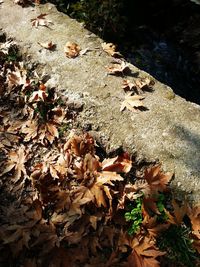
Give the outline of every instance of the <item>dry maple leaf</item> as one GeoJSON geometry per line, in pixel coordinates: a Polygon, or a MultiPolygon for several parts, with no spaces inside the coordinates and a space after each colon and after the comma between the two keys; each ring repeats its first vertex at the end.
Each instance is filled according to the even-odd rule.
{"type": "Polygon", "coordinates": [[[24,69],[22,64],[24,63],[19,63],[19,66],[14,66],[15,71],[10,72],[7,74],[7,78],[6,83],[8,83],[8,88],[11,90],[13,87],[23,85],[23,87],[25,87],[27,83],[27,78],[26,74],[27,74],[26,70],[24,69]]]}
{"type": "Polygon", "coordinates": [[[126,71],[129,70],[129,66],[128,65],[125,61],[121,60],[117,61],[116,60],[113,64],[113,65],[106,67],[106,68],[108,72],[108,74],[115,75],[122,74],[126,71]]]}
{"type": "Polygon", "coordinates": [[[158,224],[157,217],[158,216],[153,216],[153,217],[149,215],[146,215],[143,220],[142,223],[143,228],[148,232],[148,237],[152,240],[156,241],[155,238],[170,227],[170,223],[167,222],[167,223],[158,224]]]}
{"type": "Polygon", "coordinates": [[[82,156],[88,153],[94,154],[94,140],[92,136],[87,133],[83,135],[79,136],[77,135],[72,131],[69,136],[69,140],[65,143],[64,147],[64,151],[69,151],[77,156],[82,156]]]}
{"type": "Polygon", "coordinates": [[[153,213],[158,214],[159,216],[160,212],[159,211],[156,203],[157,199],[152,197],[145,198],[144,196],[142,204],[142,212],[144,217],[153,213]]]}
{"type": "Polygon", "coordinates": [[[41,141],[41,143],[45,145],[45,139],[49,141],[50,144],[52,144],[55,139],[59,137],[59,133],[57,128],[54,122],[47,122],[45,123],[40,125],[38,132],[38,136],[40,141],[41,141]]]}
{"type": "Polygon", "coordinates": [[[144,105],[142,101],[141,100],[145,98],[143,96],[135,95],[132,96],[132,93],[130,93],[125,96],[125,100],[122,102],[121,106],[120,111],[122,111],[126,108],[131,111],[135,111],[137,107],[138,108],[144,107],[144,105]]]}
{"type": "Polygon", "coordinates": [[[39,42],[37,43],[42,47],[46,49],[51,50],[55,49],[55,44],[52,43],[52,41],[50,42],[41,42],[43,43],[39,42]]]}
{"type": "Polygon", "coordinates": [[[130,81],[131,80],[123,80],[123,83],[122,88],[126,91],[131,91],[134,87],[135,89],[135,83],[130,81]]]}
{"type": "Polygon", "coordinates": [[[172,178],[173,174],[171,173],[163,173],[161,170],[161,165],[158,165],[151,168],[146,169],[144,174],[144,178],[150,186],[151,194],[156,194],[154,193],[162,192],[167,190],[167,186],[170,181],[172,178]]]}
{"type": "Polygon", "coordinates": [[[118,208],[119,209],[124,209],[124,207],[126,199],[133,201],[138,198],[144,195],[146,196],[150,195],[150,189],[149,185],[146,180],[142,179],[137,179],[134,184],[126,184],[123,190],[121,198],[119,199],[118,208]]]}
{"type": "Polygon", "coordinates": [[[33,102],[44,101],[47,99],[48,95],[46,91],[40,89],[38,90],[33,92],[29,99],[29,102],[33,102]]]}
{"type": "Polygon", "coordinates": [[[189,216],[192,226],[193,233],[199,240],[200,238],[200,204],[198,205],[197,205],[191,208],[188,208],[188,210],[187,215],[189,216]]]}
{"type": "Polygon", "coordinates": [[[116,52],[116,47],[113,43],[109,43],[103,42],[101,45],[104,51],[110,55],[114,57],[122,57],[122,55],[118,52],[116,52]]]}
{"type": "Polygon", "coordinates": [[[37,28],[39,27],[37,26],[43,26],[47,27],[51,24],[53,24],[51,20],[46,20],[46,18],[44,18],[48,15],[44,13],[45,14],[40,14],[40,15],[33,19],[31,19],[32,25],[33,26],[37,28]]]}
{"type": "Polygon", "coordinates": [[[137,88],[143,90],[148,87],[153,85],[155,83],[148,77],[144,78],[137,79],[134,81],[137,88]]]}
{"type": "Polygon", "coordinates": [[[130,155],[129,157],[128,153],[123,153],[123,154],[114,158],[112,158],[104,159],[102,163],[102,170],[104,171],[108,171],[121,172],[128,173],[131,169],[132,165],[132,161],[130,159],[130,155]]]}
{"type": "Polygon", "coordinates": [[[20,131],[26,135],[24,139],[26,142],[36,138],[43,144],[46,145],[45,140],[47,140],[52,144],[55,139],[59,137],[59,135],[57,127],[55,123],[51,121],[45,123],[39,124],[37,120],[27,120],[29,121],[25,122],[20,131]]]}
{"type": "Polygon", "coordinates": [[[102,206],[107,207],[106,199],[109,199],[110,207],[111,208],[112,197],[110,193],[110,188],[106,185],[114,185],[113,182],[116,181],[121,181],[124,179],[120,175],[114,172],[104,171],[100,173],[99,173],[97,177],[95,183],[94,181],[93,185],[87,188],[83,188],[84,193],[84,197],[89,199],[97,205],[97,207],[101,207],[102,206]]]}
{"type": "Polygon", "coordinates": [[[37,120],[29,120],[27,121],[23,124],[23,125],[21,129],[21,133],[25,134],[26,135],[24,139],[25,142],[29,141],[35,138],[36,136],[37,138],[38,132],[38,128],[39,126],[37,120]]]}
{"type": "Polygon", "coordinates": [[[79,45],[74,42],[67,42],[64,48],[65,55],[70,58],[74,58],[78,56],[80,53],[81,49],[79,45]]]}
{"type": "Polygon", "coordinates": [[[183,221],[184,216],[187,214],[188,209],[188,205],[186,201],[183,202],[181,206],[173,199],[172,202],[173,211],[173,215],[172,215],[168,212],[166,213],[168,217],[168,222],[172,223],[170,224],[175,224],[180,225],[183,221]]]}
{"type": "Polygon", "coordinates": [[[4,169],[1,173],[1,175],[2,175],[11,171],[14,170],[14,172],[12,176],[12,179],[15,183],[19,181],[22,176],[22,175],[27,176],[26,172],[25,163],[27,160],[27,156],[25,151],[25,147],[22,145],[21,145],[18,150],[14,151],[10,150],[12,151],[8,152],[8,158],[5,164],[4,169]]]}
{"type": "Polygon", "coordinates": [[[138,267],[159,267],[160,265],[157,259],[156,260],[157,257],[165,255],[166,253],[158,250],[153,242],[147,237],[142,237],[139,239],[136,237],[130,241],[130,245],[132,249],[133,249],[131,254],[128,258],[128,267],[130,266],[131,267],[133,266],[138,267]]]}
{"type": "Polygon", "coordinates": [[[50,152],[43,156],[43,162],[38,164],[35,166],[34,167],[34,171],[40,172],[42,174],[46,174],[49,172],[53,178],[58,179],[60,178],[60,176],[62,177],[67,174],[68,166],[69,168],[69,163],[65,158],[63,154],[56,154],[51,155],[51,152],[50,152]]]}

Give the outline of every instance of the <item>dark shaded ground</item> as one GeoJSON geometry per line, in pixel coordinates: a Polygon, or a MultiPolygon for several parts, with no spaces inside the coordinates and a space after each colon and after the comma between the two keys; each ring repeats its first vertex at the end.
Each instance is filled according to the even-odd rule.
{"type": "MultiPolygon", "coordinates": [[[[109,42],[117,43],[120,50],[125,56],[127,60],[139,68],[149,73],[157,79],[171,87],[175,93],[188,100],[195,103],[200,104],[200,93],[199,95],[200,82],[200,6],[188,0],[160,0],[148,1],[149,0],[132,1],[124,0],[124,7],[118,11],[114,10],[109,11],[115,16],[119,13],[119,18],[121,15],[121,20],[116,16],[116,25],[110,25],[115,22],[114,18],[110,18],[111,22],[105,23],[106,19],[102,19],[102,14],[98,14],[98,18],[87,22],[90,30],[94,31],[109,42]],[[100,22],[99,23],[93,22],[95,20],[100,22]],[[98,30],[102,27],[102,31],[98,30]]],[[[52,2],[59,4],[61,9],[68,12],[69,15],[80,18],[80,11],[76,12],[66,8],[72,4],[79,1],[66,1],[66,6],[63,1],[52,0],[52,2]]],[[[92,17],[90,13],[86,18],[92,17]]]]}

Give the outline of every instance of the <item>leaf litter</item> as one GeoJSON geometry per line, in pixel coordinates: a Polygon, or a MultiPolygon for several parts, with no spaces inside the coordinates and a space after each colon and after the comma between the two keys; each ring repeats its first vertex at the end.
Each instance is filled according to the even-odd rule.
{"type": "MultiPolygon", "coordinates": [[[[141,169],[130,155],[124,152],[112,158],[100,159],[97,152],[94,138],[88,133],[77,134],[73,129],[60,138],[59,127],[68,121],[68,105],[59,105],[60,101],[55,88],[51,88],[34,76],[30,76],[23,65],[12,62],[8,64],[4,59],[1,75],[6,82],[1,92],[0,109],[1,126],[0,131],[0,172],[1,180],[0,187],[1,191],[0,220],[0,266],[12,266],[16,261],[19,266],[50,267],[56,267],[67,266],[71,267],[116,266],[129,267],[160,266],[161,258],[166,257],[167,252],[160,249],[157,244],[157,238],[173,224],[180,225],[185,223],[183,219],[186,214],[191,222],[191,230],[190,234],[193,241],[192,245],[196,253],[200,252],[200,226],[199,222],[200,212],[199,205],[193,208],[182,204],[182,208],[178,208],[177,204],[169,199],[168,206],[163,206],[160,196],[169,196],[169,184],[172,178],[172,174],[163,172],[160,164],[141,169]],[[141,201],[139,213],[135,206],[137,200],[141,201]],[[127,212],[131,216],[129,220],[125,220],[127,212]],[[140,175],[135,172],[134,168],[140,170],[140,175]],[[134,231],[132,235],[128,234],[130,229],[134,231]],[[137,223],[138,213],[141,219],[137,223]]],[[[121,109],[127,108],[131,110],[143,106],[141,95],[134,95],[130,92],[126,97],[121,109]]],[[[124,72],[125,63],[121,62],[117,69],[110,69],[112,74],[124,72]]],[[[78,56],[79,50],[77,47],[69,50],[69,55],[73,57],[78,56]]],[[[34,26],[39,26],[38,20],[44,19],[45,13],[34,22],[34,26]]],[[[131,90],[134,86],[126,82],[131,90]]],[[[137,84],[141,90],[145,85],[137,84]]]]}

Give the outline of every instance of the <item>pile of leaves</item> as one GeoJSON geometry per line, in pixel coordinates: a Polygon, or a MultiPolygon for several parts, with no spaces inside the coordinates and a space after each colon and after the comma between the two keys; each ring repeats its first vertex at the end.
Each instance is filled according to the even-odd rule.
{"type": "Polygon", "coordinates": [[[47,267],[77,267],[81,266],[90,267],[97,266],[118,267],[183,266],[198,266],[198,253],[200,253],[200,207],[196,206],[192,208],[183,202],[180,206],[172,197],[168,185],[172,177],[172,173],[164,173],[159,165],[144,167],[137,166],[134,160],[127,153],[123,152],[115,157],[105,158],[98,154],[98,148],[92,136],[87,133],[78,134],[72,130],[61,136],[60,129],[70,121],[74,114],[58,95],[55,88],[49,88],[42,79],[35,73],[27,70],[19,55],[15,44],[11,41],[1,44],[0,68],[0,178],[0,266],[47,267]],[[176,245],[173,244],[176,236],[176,245]]]}

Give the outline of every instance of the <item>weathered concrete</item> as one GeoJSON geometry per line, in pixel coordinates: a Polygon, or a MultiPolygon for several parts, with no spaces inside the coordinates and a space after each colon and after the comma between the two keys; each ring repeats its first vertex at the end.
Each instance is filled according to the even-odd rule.
{"type": "MultiPolygon", "coordinates": [[[[159,82],[155,83],[153,92],[147,92],[144,101],[145,106],[149,109],[146,111],[133,113],[129,111],[120,112],[120,106],[125,94],[121,88],[123,78],[109,75],[106,74],[105,66],[110,64],[112,59],[101,49],[101,44],[102,40],[85,30],[82,25],[63,14],[58,12],[53,5],[47,4],[43,6],[23,8],[13,3],[13,0],[5,0],[0,7],[0,26],[9,36],[14,37],[23,48],[23,52],[27,54],[32,62],[36,61],[40,63],[38,72],[42,74],[50,74],[51,78],[48,82],[57,86],[58,90],[63,90],[63,93],[73,99],[78,99],[84,103],[84,110],[79,117],[80,124],[83,125],[91,124],[92,132],[99,136],[100,140],[105,144],[108,151],[113,150],[121,146],[133,153],[137,152],[137,160],[145,159],[149,161],[153,161],[158,160],[162,162],[165,170],[171,171],[175,171],[175,178],[172,184],[178,190],[176,191],[191,193],[193,199],[198,202],[200,194],[200,107],[181,98],[174,95],[172,90],[159,82]],[[63,51],[63,47],[67,41],[73,41],[78,43],[83,49],[90,48],[91,50],[86,54],[73,59],[66,58],[63,51]],[[51,20],[54,24],[49,27],[40,27],[36,28],[32,27],[30,20],[42,13],[48,13],[47,19],[51,20]],[[57,45],[56,51],[49,51],[41,48],[37,43],[51,41],[57,45]]],[[[140,77],[148,75],[131,65],[132,75],[138,72],[140,77]]],[[[131,75],[127,79],[132,80],[131,75]]]]}

